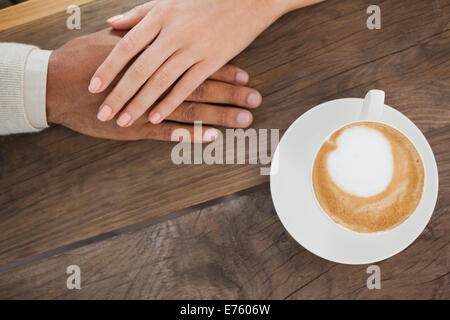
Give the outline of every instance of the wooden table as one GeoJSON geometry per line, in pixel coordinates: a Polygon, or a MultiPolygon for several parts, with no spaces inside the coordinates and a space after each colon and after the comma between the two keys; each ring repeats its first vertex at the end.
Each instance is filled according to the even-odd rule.
{"type": "MultiPolygon", "coordinates": [[[[263,93],[265,103],[255,113],[254,128],[279,128],[282,132],[299,116],[320,102],[343,97],[363,97],[367,90],[377,88],[386,91],[388,104],[397,108],[418,125],[430,142],[438,163],[440,182],[438,202],[431,221],[420,237],[405,251],[381,263],[382,290],[367,290],[367,266],[347,266],[326,261],[306,251],[289,236],[278,220],[271,201],[267,177],[259,174],[260,165],[203,165],[175,166],[170,159],[171,143],[145,141],[128,143],[100,140],[80,135],[62,127],[55,127],[38,134],[0,137],[0,298],[159,298],[300,299],[379,298],[448,299],[450,178],[450,60],[450,1],[394,0],[378,1],[382,15],[382,30],[368,30],[366,8],[374,1],[330,0],[324,3],[288,14],[275,23],[233,62],[249,71],[252,85],[263,93]],[[66,267],[78,264],[82,271],[82,290],[66,289],[66,267]]],[[[82,30],[67,31],[65,23],[68,14],[63,12],[0,32],[0,40],[35,44],[47,49],[56,48],[70,39],[106,27],[105,18],[130,8],[141,1],[102,0],[82,6],[82,30]]]]}

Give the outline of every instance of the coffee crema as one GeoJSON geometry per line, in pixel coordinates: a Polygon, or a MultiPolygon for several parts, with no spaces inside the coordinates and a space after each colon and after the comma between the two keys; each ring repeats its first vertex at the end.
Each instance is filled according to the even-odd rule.
{"type": "Polygon", "coordinates": [[[416,209],[422,196],[424,181],[424,170],[422,161],[418,152],[409,139],[396,129],[382,123],[365,121],[349,124],[336,131],[323,143],[318,152],[314,163],[312,179],[315,195],[320,205],[333,221],[353,231],[364,233],[370,233],[392,229],[406,220],[416,209]]]}

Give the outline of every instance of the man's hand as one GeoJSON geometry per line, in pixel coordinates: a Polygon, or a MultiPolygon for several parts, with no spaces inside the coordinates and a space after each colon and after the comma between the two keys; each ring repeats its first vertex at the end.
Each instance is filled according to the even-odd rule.
{"type": "MultiPolygon", "coordinates": [[[[101,94],[90,94],[87,89],[91,75],[108,55],[124,33],[104,30],[72,40],[53,52],[49,62],[47,84],[47,114],[48,122],[60,124],[86,135],[102,138],[120,140],[137,140],[144,139],[171,140],[172,134],[176,129],[187,129],[194,138],[194,121],[201,121],[205,124],[221,126],[242,128],[250,125],[253,119],[252,114],[247,110],[240,108],[220,106],[205,103],[227,104],[250,108],[249,100],[257,99],[259,105],[262,99],[260,94],[256,90],[241,86],[248,82],[248,75],[242,70],[236,67],[228,65],[222,68],[201,85],[167,120],[157,125],[148,122],[147,116],[140,117],[131,127],[125,128],[119,127],[113,122],[101,122],[97,120],[97,108],[109,92],[105,91],[101,94]]],[[[202,141],[193,142],[206,142],[214,140],[217,136],[217,130],[211,127],[203,126],[202,141]]]]}

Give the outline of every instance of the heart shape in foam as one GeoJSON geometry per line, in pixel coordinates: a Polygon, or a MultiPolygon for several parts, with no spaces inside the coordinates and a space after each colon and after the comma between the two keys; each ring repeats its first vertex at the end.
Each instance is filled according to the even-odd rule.
{"type": "Polygon", "coordinates": [[[350,194],[360,197],[369,197],[374,196],[384,191],[389,185],[392,178],[394,167],[393,157],[390,144],[388,140],[382,133],[377,130],[361,124],[361,125],[351,127],[342,131],[336,141],[337,145],[335,150],[331,152],[327,160],[327,168],[331,178],[336,185],[344,191],[350,194]]]}

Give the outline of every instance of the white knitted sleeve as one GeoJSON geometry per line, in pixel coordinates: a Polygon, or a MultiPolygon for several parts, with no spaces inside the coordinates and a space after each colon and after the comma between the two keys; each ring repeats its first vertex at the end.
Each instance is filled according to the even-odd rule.
{"type": "Polygon", "coordinates": [[[45,52],[34,46],[14,43],[0,43],[0,135],[29,132],[37,132],[48,126],[45,119],[45,101],[46,79],[49,52],[45,52]],[[27,66],[27,61],[31,53],[39,59],[33,58],[28,62],[33,62],[27,66]],[[43,59],[38,57],[43,55],[43,59]],[[27,77],[27,83],[24,82],[27,77]]]}

